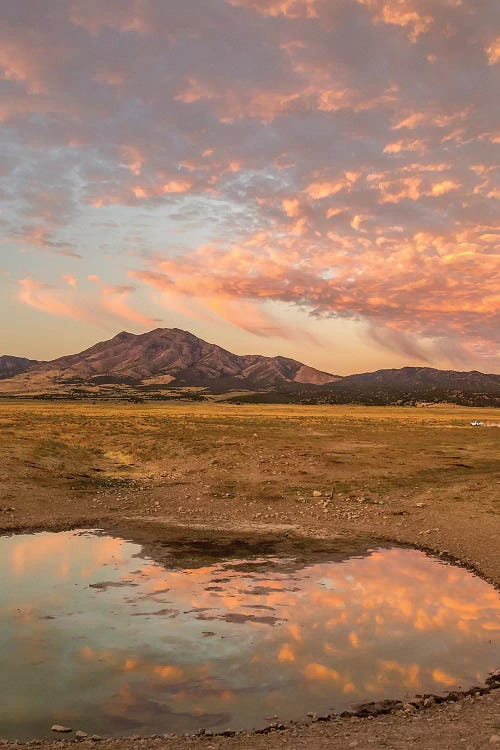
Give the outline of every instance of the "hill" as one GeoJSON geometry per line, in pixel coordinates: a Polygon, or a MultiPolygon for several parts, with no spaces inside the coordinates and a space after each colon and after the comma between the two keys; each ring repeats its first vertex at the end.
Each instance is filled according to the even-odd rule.
{"type": "Polygon", "coordinates": [[[22,373],[28,370],[38,363],[38,361],[25,358],[6,355],[2,355],[0,358],[0,380],[3,379],[10,378],[20,373],[22,373]]]}

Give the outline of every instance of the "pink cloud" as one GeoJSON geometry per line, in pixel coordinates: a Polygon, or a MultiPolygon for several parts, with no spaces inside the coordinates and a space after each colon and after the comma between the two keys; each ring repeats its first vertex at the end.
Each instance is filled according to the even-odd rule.
{"type": "Polygon", "coordinates": [[[74,275],[70,274],[66,274],[62,277],[66,284],[72,288],[76,288],[78,284],[78,280],[77,279],[74,275]]]}
{"type": "Polygon", "coordinates": [[[130,295],[135,291],[135,287],[128,285],[117,285],[113,286],[102,286],[100,302],[104,311],[119,319],[130,321],[149,327],[158,322],[158,319],[145,315],[131,307],[127,301],[130,295]]]}
{"type": "Polygon", "coordinates": [[[32,279],[20,290],[26,305],[77,318],[98,311],[104,320],[127,320],[146,327],[153,319],[132,305],[133,289],[117,283],[131,266],[144,288],[160,289],[199,314],[221,318],[263,335],[280,327],[261,302],[278,301],[314,316],[361,320],[409,357],[408,341],[438,339],[444,347],[492,362],[497,344],[498,178],[493,151],[497,139],[498,40],[494,31],[496,3],[383,0],[222,0],[209,8],[195,0],[173,0],[169,3],[63,0],[50,12],[36,0],[21,0],[6,7],[0,31],[2,162],[0,181],[3,237],[9,252],[47,251],[64,286],[52,288],[32,279]],[[89,293],[86,281],[74,282],[60,256],[80,257],[78,278],[97,282],[89,293]],[[88,274],[106,258],[106,283],[88,274]]]}
{"type": "Polygon", "coordinates": [[[91,318],[89,311],[66,299],[64,297],[59,290],[49,284],[37,280],[30,277],[26,277],[18,281],[19,287],[19,300],[25,304],[52,315],[72,318],[78,320],[84,320],[91,318]]]}
{"type": "Polygon", "coordinates": [[[19,288],[18,299],[23,303],[51,315],[88,321],[105,328],[116,325],[116,321],[129,321],[146,327],[150,327],[159,320],[143,314],[129,305],[128,298],[135,291],[135,287],[131,285],[108,285],[102,284],[98,276],[89,276],[90,280],[98,283],[98,294],[86,294],[77,290],[77,279],[71,275],[65,275],[63,279],[65,283],[65,288],[60,288],[29,276],[17,281],[19,288]]]}

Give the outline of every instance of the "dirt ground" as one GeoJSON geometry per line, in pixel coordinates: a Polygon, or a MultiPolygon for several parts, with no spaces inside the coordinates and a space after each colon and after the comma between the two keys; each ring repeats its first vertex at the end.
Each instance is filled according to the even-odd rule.
{"type": "MultiPolygon", "coordinates": [[[[460,560],[499,585],[500,410],[475,410],[449,406],[421,408],[322,406],[233,406],[226,404],[161,404],[133,405],[2,401],[0,405],[0,532],[85,526],[116,529],[154,550],[156,541],[195,529],[207,539],[255,538],[331,540],[340,537],[354,540],[377,538],[413,544],[460,560]],[[469,425],[477,417],[485,423],[480,428],[469,425]]],[[[105,741],[110,747],[221,748],[363,748],[470,749],[500,746],[499,691],[490,694],[432,707],[416,713],[322,722],[264,735],[186,739],[160,739],[105,741]]]]}

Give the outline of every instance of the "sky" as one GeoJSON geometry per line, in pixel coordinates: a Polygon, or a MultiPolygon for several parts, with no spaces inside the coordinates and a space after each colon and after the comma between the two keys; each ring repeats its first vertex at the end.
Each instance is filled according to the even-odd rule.
{"type": "Polygon", "coordinates": [[[46,359],[78,351],[125,330],[138,334],[157,327],[180,327],[237,353],[283,354],[337,374],[409,365],[500,372],[499,171],[500,6],[496,0],[15,0],[0,1],[0,353],[46,359]]]}

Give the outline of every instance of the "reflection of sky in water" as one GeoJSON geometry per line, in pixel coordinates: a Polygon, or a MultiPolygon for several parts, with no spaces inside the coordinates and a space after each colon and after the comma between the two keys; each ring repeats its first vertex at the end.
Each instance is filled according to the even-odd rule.
{"type": "Polygon", "coordinates": [[[271,558],[250,561],[274,564],[245,566],[236,561],[172,571],[140,556],[140,546],[120,539],[89,533],[66,532],[0,538],[0,646],[3,664],[0,673],[0,737],[26,738],[45,735],[55,721],[100,734],[179,732],[201,729],[250,728],[265,724],[265,716],[279,715],[281,719],[302,718],[307,711],[343,710],[353,702],[448,690],[481,682],[498,662],[499,596],[491,586],[463,569],[444,564],[417,551],[397,548],[377,550],[368,555],[329,563],[321,562],[290,572],[291,567],[271,558]]]}

